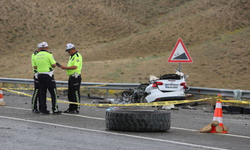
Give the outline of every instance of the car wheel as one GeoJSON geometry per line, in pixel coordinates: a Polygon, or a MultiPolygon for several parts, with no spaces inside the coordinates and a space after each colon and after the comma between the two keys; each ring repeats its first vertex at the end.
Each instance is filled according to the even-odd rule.
{"type": "Polygon", "coordinates": [[[160,110],[140,109],[132,109],[134,108],[129,109],[123,108],[119,108],[121,109],[117,109],[106,111],[106,128],[110,130],[127,131],[165,131],[170,129],[170,125],[171,121],[170,112],[169,112],[165,110],[160,110]]]}

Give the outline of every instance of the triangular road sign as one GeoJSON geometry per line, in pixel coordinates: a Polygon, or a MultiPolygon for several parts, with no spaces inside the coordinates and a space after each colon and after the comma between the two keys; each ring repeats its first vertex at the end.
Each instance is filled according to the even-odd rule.
{"type": "Polygon", "coordinates": [[[170,56],[168,60],[168,62],[177,62],[182,63],[180,62],[185,63],[191,63],[193,62],[191,57],[188,52],[181,38],[179,38],[170,56]]]}

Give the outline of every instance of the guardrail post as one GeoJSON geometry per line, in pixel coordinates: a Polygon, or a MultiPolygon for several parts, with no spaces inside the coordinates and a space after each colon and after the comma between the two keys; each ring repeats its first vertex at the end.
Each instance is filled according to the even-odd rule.
{"type": "MultiPolygon", "coordinates": [[[[91,89],[87,88],[87,93],[88,97],[90,94],[90,90],[91,89]]],[[[89,98],[90,98],[90,97],[89,96],[89,98]]]]}
{"type": "Polygon", "coordinates": [[[109,93],[109,89],[106,89],[105,101],[106,100],[108,100],[109,93]]]}

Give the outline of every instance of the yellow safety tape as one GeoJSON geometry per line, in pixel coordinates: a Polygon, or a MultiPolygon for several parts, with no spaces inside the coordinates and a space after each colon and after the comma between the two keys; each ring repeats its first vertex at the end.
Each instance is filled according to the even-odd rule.
{"type": "Polygon", "coordinates": [[[34,88],[9,88],[7,89],[14,90],[34,90],[34,88]]]}
{"type": "Polygon", "coordinates": [[[21,92],[10,90],[6,88],[2,88],[2,90],[3,90],[13,93],[26,96],[33,97],[31,95],[21,92]]]}
{"type": "MultiPolygon", "coordinates": [[[[96,104],[80,103],[68,102],[60,100],[57,101],[60,103],[75,104],[79,105],[88,106],[93,106],[106,107],[123,106],[156,106],[173,105],[186,103],[195,102],[210,100],[213,98],[204,98],[206,99],[190,100],[183,100],[179,101],[181,100],[169,101],[164,101],[148,103],[138,103],[122,104],[96,104]]],[[[10,90],[6,88],[1,88],[4,90],[21,95],[28,96],[28,97],[32,97],[33,96],[22,92],[21,92],[10,90]]],[[[47,100],[51,101],[51,98],[47,98],[47,100]]]]}
{"type": "MultiPolygon", "coordinates": [[[[32,97],[32,95],[22,92],[16,91],[11,90],[6,88],[2,88],[3,90],[13,93],[25,96],[32,97]]],[[[58,100],[58,103],[60,101],[62,103],[72,103],[70,102],[62,101],[58,100]]],[[[51,101],[51,98],[47,98],[47,100],[51,101]]]]}
{"type": "MultiPolygon", "coordinates": [[[[204,98],[206,99],[190,100],[186,100],[164,101],[148,103],[139,103],[121,104],[97,104],[79,103],[70,102],[59,100],[57,101],[60,103],[75,104],[79,105],[88,106],[93,106],[106,107],[123,106],[156,106],[173,105],[186,103],[195,102],[210,100],[213,98],[204,98]]],[[[222,100],[221,97],[217,97],[217,100],[222,101],[220,102],[231,103],[246,104],[250,104],[250,101],[231,100],[222,100]]],[[[15,91],[11,90],[8,88],[2,88],[3,90],[8,91],[12,93],[15,93],[20,95],[29,96],[27,97],[32,97],[32,95],[24,93],[24,92],[15,91]]],[[[47,98],[47,100],[51,101],[51,98],[47,98]]]]}
{"type": "Polygon", "coordinates": [[[177,100],[173,101],[163,101],[159,102],[145,103],[138,103],[122,104],[84,104],[82,105],[89,106],[98,106],[105,107],[109,106],[107,107],[122,106],[158,106],[171,105],[180,104],[193,102],[204,101],[211,99],[209,98],[207,99],[191,100],[187,100],[175,101],[177,100]]]}
{"type": "MultiPolygon", "coordinates": [[[[8,88],[6,89],[15,90],[34,90],[34,88],[8,88]]],[[[93,87],[98,87],[105,86],[108,84],[103,84],[101,85],[89,86],[85,86],[79,88],[81,89],[93,87]]],[[[66,90],[69,88],[57,88],[57,90],[66,90]]]]}
{"type": "Polygon", "coordinates": [[[234,100],[219,100],[222,102],[228,103],[232,103],[245,104],[250,104],[250,101],[246,101],[234,100]]]}

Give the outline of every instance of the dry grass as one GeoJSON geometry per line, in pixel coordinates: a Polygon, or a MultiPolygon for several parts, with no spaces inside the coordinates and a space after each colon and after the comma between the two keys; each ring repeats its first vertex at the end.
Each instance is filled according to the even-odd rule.
{"type": "MultiPolygon", "coordinates": [[[[67,42],[73,42],[84,58],[84,67],[83,69],[84,81],[89,82],[147,82],[148,78],[151,74],[158,76],[167,73],[173,73],[175,68],[179,68],[177,63],[167,63],[167,60],[178,38],[182,38],[194,62],[189,64],[182,64],[182,71],[190,76],[187,81],[190,86],[218,88],[224,88],[250,90],[250,86],[248,85],[250,72],[248,68],[250,61],[249,50],[250,44],[249,40],[250,32],[250,3],[246,0],[223,0],[219,1],[215,0],[181,0],[177,1],[167,0],[130,0],[126,1],[118,0],[56,0],[52,1],[46,0],[41,1],[35,0],[2,0],[0,3],[0,26],[1,30],[0,47],[1,58],[0,59],[0,77],[19,78],[32,78],[32,71],[30,63],[30,57],[39,42],[46,41],[50,45],[50,50],[54,55],[56,60],[62,64],[67,65],[68,54],[63,51],[67,42]]],[[[55,74],[56,80],[68,80],[65,71],[56,67],[55,74]]]]}

